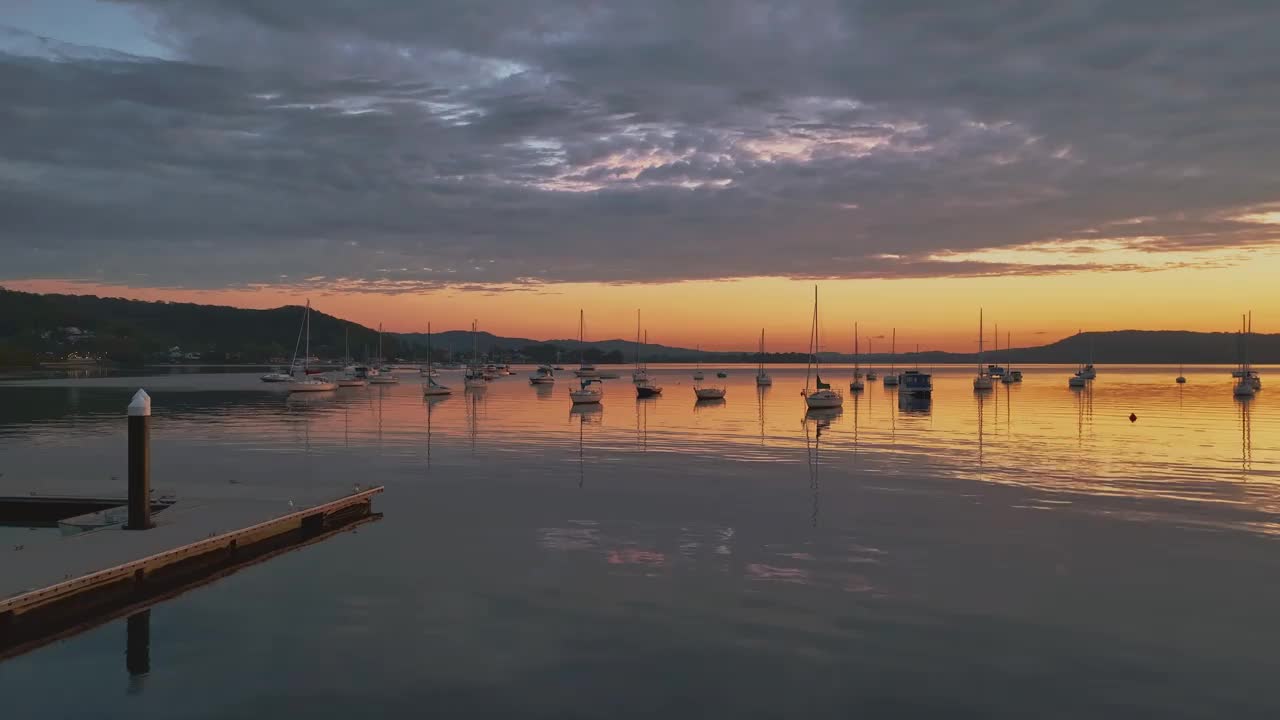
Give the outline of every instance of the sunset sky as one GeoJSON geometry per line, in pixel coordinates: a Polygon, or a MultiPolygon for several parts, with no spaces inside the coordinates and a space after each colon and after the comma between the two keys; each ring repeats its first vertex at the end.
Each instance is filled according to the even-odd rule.
{"type": "Polygon", "coordinates": [[[1235,329],[1240,312],[1253,309],[1256,331],[1271,332],[1280,312],[1280,54],[1274,50],[1280,2],[960,2],[738,0],[619,2],[548,0],[93,2],[89,0],[0,0],[0,284],[12,288],[269,307],[311,299],[323,311],[397,331],[465,328],[474,316],[490,332],[543,339],[573,336],[583,307],[590,339],[632,336],[638,307],[653,342],[718,349],[752,348],[763,325],[772,351],[805,349],[814,283],[821,287],[827,350],[848,346],[854,319],[868,338],[897,329],[901,347],[973,349],[979,308],[1019,345],[1046,343],[1079,329],[1235,329]]]}

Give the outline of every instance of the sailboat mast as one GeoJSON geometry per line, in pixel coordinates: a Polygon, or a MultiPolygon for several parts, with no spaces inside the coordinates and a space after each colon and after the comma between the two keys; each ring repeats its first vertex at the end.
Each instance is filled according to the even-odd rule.
{"type": "Polygon", "coordinates": [[[983,364],[983,311],[980,307],[980,328],[978,342],[979,340],[978,357],[978,371],[981,375],[984,369],[983,364]]]}
{"type": "Polygon", "coordinates": [[[430,380],[430,375],[432,367],[431,329],[431,322],[428,323],[427,344],[427,363],[428,377],[430,380]]]}
{"type": "Polygon", "coordinates": [[[635,360],[635,365],[637,369],[639,369],[640,361],[640,340],[641,331],[640,310],[637,308],[637,328],[636,337],[635,360]]]}
{"type": "Polygon", "coordinates": [[[585,328],[584,311],[580,308],[580,330],[579,334],[580,350],[580,366],[585,365],[585,344],[584,340],[585,334],[585,328]]]}
{"type": "Polygon", "coordinates": [[[896,328],[892,328],[891,351],[891,374],[896,367],[896,328]]]}
{"type": "Polygon", "coordinates": [[[306,303],[306,307],[304,311],[304,325],[305,341],[303,362],[304,376],[309,364],[308,359],[310,354],[309,347],[310,334],[309,330],[310,324],[310,305],[308,299],[306,303]]]}
{"type": "Polygon", "coordinates": [[[860,366],[859,365],[858,323],[855,321],[854,336],[854,372],[853,376],[855,380],[858,379],[860,366]]]}

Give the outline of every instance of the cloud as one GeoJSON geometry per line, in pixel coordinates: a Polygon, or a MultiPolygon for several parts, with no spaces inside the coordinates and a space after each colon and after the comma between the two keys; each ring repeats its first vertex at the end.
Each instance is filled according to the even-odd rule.
{"type": "Polygon", "coordinates": [[[771,275],[848,278],[1031,274],[1178,267],[1208,254],[1275,245],[1280,224],[1258,220],[1280,201],[1280,55],[1270,51],[1280,5],[1245,2],[934,3],[730,0],[598,4],[561,0],[346,3],[334,0],[214,1],[199,3],[128,2],[170,52],[163,59],[74,47],[9,31],[0,40],[0,128],[0,238],[7,277],[77,277],[109,282],[219,287],[315,277],[385,293],[446,286],[529,287],[567,281],[632,282],[771,275]]]}

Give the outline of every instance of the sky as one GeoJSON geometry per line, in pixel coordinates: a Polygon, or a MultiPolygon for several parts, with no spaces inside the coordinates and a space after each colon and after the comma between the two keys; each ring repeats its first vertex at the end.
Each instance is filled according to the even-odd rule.
{"type": "Polygon", "coordinates": [[[821,288],[824,348],[851,346],[853,321],[874,344],[896,327],[903,345],[973,350],[979,309],[1018,345],[1041,344],[1082,329],[1235,329],[1241,311],[1254,310],[1256,331],[1280,315],[1280,129],[1280,54],[1273,50],[1280,3],[1080,0],[1069,4],[1022,1],[735,0],[620,2],[588,0],[210,0],[190,1],[0,0],[0,283],[9,288],[270,307],[310,299],[322,311],[398,331],[463,328],[474,318],[490,332],[542,339],[574,336],[579,308],[586,309],[589,338],[632,337],[637,307],[653,342],[718,349],[753,348],[762,326],[772,350],[806,348],[814,284],[821,288]]]}

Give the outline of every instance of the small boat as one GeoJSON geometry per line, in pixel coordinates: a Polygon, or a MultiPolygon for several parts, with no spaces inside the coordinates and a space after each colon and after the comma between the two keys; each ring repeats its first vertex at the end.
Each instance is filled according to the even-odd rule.
{"type": "Polygon", "coordinates": [[[352,365],[351,361],[349,345],[349,330],[344,327],[344,349],[345,347],[343,374],[336,381],[337,387],[363,387],[367,385],[367,381],[364,375],[357,375],[356,370],[356,366],[352,365]]]}
{"type": "Polygon", "coordinates": [[[269,383],[286,382],[291,382],[294,377],[290,374],[285,372],[280,368],[273,368],[272,371],[265,374],[260,377],[260,381],[269,383]]]}
{"type": "Polygon", "coordinates": [[[619,379],[620,375],[615,372],[598,372],[596,376],[599,379],[619,379]]]}
{"type": "Polygon", "coordinates": [[[1082,388],[1086,386],[1087,380],[1082,373],[1082,371],[1079,371],[1069,378],[1068,385],[1071,388],[1082,388]]]}
{"type": "Polygon", "coordinates": [[[453,392],[449,387],[441,385],[435,380],[437,374],[432,366],[431,337],[431,324],[428,322],[427,341],[427,365],[422,371],[426,378],[426,382],[423,383],[423,393],[424,397],[432,397],[449,395],[453,392]]]}
{"type": "Polygon", "coordinates": [[[883,382],[883,387],[894,387],[899,386],[900,378],[896,371],[896,328],[892,330],[891,353],[891,366],[889,371],[886,375],[883,382]]]}
{"type": "Polygon", "coordinates": [[[1087,380],[1092,380],[1096,378],[1097,372],[1093,363],[1093,357],[1094,343],[1091,335],[1090,342],[1090,355],[1089,360],[1080,372],[1082,376],[1087,380]]]}
{"type": "Polygon", "coordinates": [[[305,307],[303,324],[305,336],[305,351],[301,368],[303,372],[303,379],[293,378],[289,385],[289,392],[324,392],[336,390],[337,384],[322,377],[308,373],[307,363],[310,356],[309,344],[310,336],[310,323],[309,319],[310,309],[309,299],[305,307]]]}
{"type": "Polygon", "coordinates": [[[1183,367],[1180,362],[1179,370],[1179,374],[1175,380],[1176,384],[1186,384],[1186,378],[1183,373],[1183,367]]]}
{"type": "Polygon", "coordinates": [[[899,376],[901,383],[899,394],[904,396],[920,398],[930,398],[933,388],[931,375],[917,370],[906,370],[899,376]]]}
{"type": "MultiPolygon", "coordinates": [[[[398,379],[393,373],[391,367],[384,362],[382,366],[377,369],[376,373],[371,373],[367,380],[371,384],[398,384],[398,379]]],[[[381,360],[383,351],[383,342],[382,344],[383,333],[382,326],[380,322],[379,327],[378,355],[381,360]]]]}
{"type": "Polygon", "coordinates": [[[635,355],[634,368],[632,372],[632,382],[638,384],[648,379],[647,368],[641,364],[641,335],[640,310],[637,308],[637,326],[635,348],[635,355]]]}
{"type": "Polygon", "coordinates": [[[1239,379],[1233,386],[1233,395],[1238,398],[1254,396],[1261,388],[1261,381],[1257,372],[1253,370],[1248,357],[1248,343],[1251,332],[1251,312],[1249,312],[1247,322],[1242,315],[1242,330],[1240,334],[1241,362],[1238,370],[1232,373],[1233,378],[1239,379]]]}
{"type": "Polygon", "coordinates": [[[545,385],[554,384],[555,380],[553,367],[545,365],[540,365],[530,377],[529,381],[531,385],[545,385]]]}
{"type": "MultiPolygon", "coordinates": [[[[865,377],[868,382],[873,382],[878,379],[878,375],[874,370],[869,367],[865,377]]],[[[872,346],[871,339],[869,336],[868,341],[868,354],[871,355],[872,353],[872,346]]]]}
{"type": "Polygon", "coordinates": [[[704,374],[701,368],[701,356],[700,345],[696,345],[696,366],[695,371],[692,377],[696,381],[700,381],[704,379],[704,374]]]}
{"type": "Polygon", "coordinates": [[[487,381],[496,380],[501,374],[496,365],[488,364],[482,370],[483,378],[487,381]]]}
{"type": "Polygon", "coordinates": [[[978,391],[992,390],[993,386],[993,377],[983,365],[983,316],[981,308],[980,311],[980,328],[978,342],[979,346],[978,351],[978,373],[973,380],[973,390],[978,391]]]}
{"type": "Polygon", "coordinates": [[[662,386],[656,384],[651,380],[646,378],[635,383],[638,398],[645,398],[654,397],[661,394],[663,389],[662,386]]]}
{"type": "Polygon", "coordinates": [[[830,384],[823,382],[820,377],[819,358],[819,325],[818,302],[818,289],[815,284],[814,307],[810,341],[810,353],[809,366],[806,376],[806,387],[802,394],[809,409],[837,408],[842,406],[843,398],[840,394],[832,390],[830,384]],[[816,379],[814,390],[809,389],[810,376],[809,370],[816,379]]]}
{"type": "Polygon", "coordinates": [[[723,379],[728,377],[728,373],[725,371],[718,371],[716,374],[717,378],[719,378],[723,379]]]}
{"type": "Polygon", "coordinates": [[[599,379],[593,378],[582,378],[580,382],[580,388],[575,390],[571,388],[570,395],[572,403],[576,405],[585,404],[596,404],[600,403],[603,396],[602,384],[599,379]]]}
{"type": "MultiPolygon", "coordinates": [[[[1013,384],[1021,381],[1022,377],[1021,372],[1012,370],[1011,362],[1008,362],[1006,368],[1000,368],[1000,374],[1001,382],[1005,384],[1013,384]]],[[[1008,353],[1011,346],[1009,339],[1011,334],[1007,333],[1006,352],[1008,353]]],[[[1007,362],[1010,359],[1006,357],[1007,362]]]]}
{"type": "Polygon", "coordinates": [[[850,392],[860,392],[864,390],[864,386],[859,364],[858,325],[855,321],[854,334],[854,349],[853,353],[854,361],[853,373],[850,385],[850,392]]]}
{"type": "Polygon", "coordinates": [[[726,394],[726,388],[722,387],[713,387],[695,386],[694,390],[697,400],[714,400],[723,399],[726,394]]]}
{"type": "Polygon", "coordinates": [[[473,356],[472,361],[468,366],[464,378],[464,388],[471,390],[483,390],[487,388],[488,382],[484,375],[483,368],[479,365],[478,358],[478,330],[477,323],[474,319],[472,324],[473,344],[473,356]]]}
{"type": "Polygon", "coordinates": [[[756,383],[758,387],[768,386],[772,386],[772,379],[765,368],[764,331],[763,327],[761,331],[759,350],[759,362],[756,377],[756,383]]]}
{"type": "Polygon", "coordinates": [[[579,378],[595,378],[599,377],[599,373],[595,366],[585,361],[585,325],[584,312],[580,308],[580,323],[579,334],[580,356],[580,364],[578,369],[574,373],[579,378]]]}

